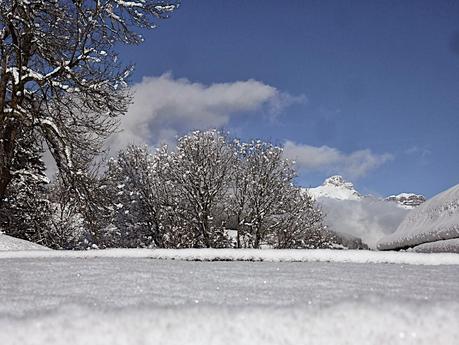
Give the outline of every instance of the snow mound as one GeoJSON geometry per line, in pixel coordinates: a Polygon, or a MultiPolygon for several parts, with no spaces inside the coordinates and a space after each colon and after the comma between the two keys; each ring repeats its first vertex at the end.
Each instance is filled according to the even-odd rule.
{"type": "Polygon", "coordinates": [[[66,306],[50,312],[23,318],[0,318],[0,343],[12,345],[69,344],[74,345],[85,344],[112,345],[161,344],[165,345],[180,344],[194,345],[217,344],[315,344],[319,345],[340,344],[373,344],[378,345],[389,344],[393,345],[402,344],[455,344],[459,336],[459,304],[453,303],[425,306],[420,306],[408,303],[390,303],[379,301],[362,303],[352,301],[321,309],[306,305],[286,308],[256,307],[231,308],[212,305],[202,306],[151,308],[124,308],[116,310],[96,310],[80,306],[66,306]]]}
{"type": "Polygon", "coordinates": [[[426,243],[413,247],[413,251],[421,253],[459,253],[459,237],[454,239],[444,240],[426,243]]]}
{"type": "Polygon", "coordinates": [[[437,195],[416,208],[410,211],[394,233],[387,236],[380,240],[377,246],[379,250],[398,249],[412,247],[424,243],[459,238],[459,185],[457,185],[437,195]]]}
{"type": "Polygon", "coordinates": [[[49,248],[40,245],[24,240],[16,238],[6,235],[0,233],[0,251],[17,251],[40,250],[49,250],[49,248]]]}
{"type": "Polygon", "coordinates": [[[0,259],[11,258],[124,258],[145,258],[171,260],[196,261],[246,261],[289,262],[327,262],[350,263],[380,263],[426,265],[459,265],[459,255],[452,253],[427,254],[406,252],[381,252],[365,250],[343,250],[321,249],[294,249],[290,250],[274,249],[108,249],[104,250],[72,251],[46,251],[0,252],[0,259]]]}
{"type": "Polygon", "coordinates": [[[327,178],[321,186],[307,189],[307,191],[312,198],[317,199],[325,197],[325,198],[329,198],[341,200],[358,200],[363,197],[354,189],[354,185],[350,182],[344,180],[342,176],[337,175],[327,178]]]}

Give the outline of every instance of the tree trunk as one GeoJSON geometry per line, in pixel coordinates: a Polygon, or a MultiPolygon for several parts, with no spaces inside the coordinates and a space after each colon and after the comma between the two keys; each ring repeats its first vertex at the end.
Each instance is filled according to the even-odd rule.
{"type": "Polygon", "coordinates": [[[0,201],[0,208],[6,195],[7,189],[12,179],[11,172],[11,167],[14,153],[14,149],[16,133],[16,128],[12,125],[5,125],[2,132],[0,136],[0,201]]]}
{"type": "Polygon", "coordinates": [[[261,227],[257,226],[255,234],[254,248],[258,249],[260,245],[260,241],[261,233],[260,228],[261,227]]]}

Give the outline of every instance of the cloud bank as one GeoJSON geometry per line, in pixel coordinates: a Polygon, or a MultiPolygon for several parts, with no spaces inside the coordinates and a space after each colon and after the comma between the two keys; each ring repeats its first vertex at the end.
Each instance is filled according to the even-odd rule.
{"type": "Polygon", "coordinates": [[[348,177],[355,178],[361,177],[365,175],[370,171],[393,159],[393,156],[389,154],[374,154],[371,150],[367,149],[355,151],[349,154],[344,153],[337,149],[326,146],[317,147],[308,145],[298,144],[287,140],[284,145],[284,156],[295,161],[299,169],[310,170],[318,170],[327,172],[329,174],[340,174],[348,177]]]}
{"type": "Polygon", "coordinates": [[[278,113],[285,107],[295,102],[304,101],[304,97],[295,97],[282,92],[271,86],[255,80],[240,81],[207,85],[192,82],[187,79],[175,79],[168,73],[157,77],[146,77],[139,83],[133,86],[133,102],[128,111],[121,121],[121,132],[114,136],[109,144],[113,151],[132,143],[146,143],[154,145],[163,142],[173,144],[177,136],[193,129],[221,128],[227,125],[233,116],[237,116],[241,114],[253,113],[257,110],[263,109],[270,115],[278,113]]]}
{"type": "Polygon", "coordinates": [[[326,223],[332,230],[340,233],[349,234],[359,238],[371,248],[375,250],[377,241],[386,235],[393,233],[409,211],[398,206],[394,203],[370,197],[367,197],[360,200],[340,200],[328,198],[321,198],[316,200],[326,214],[326,223]]]}

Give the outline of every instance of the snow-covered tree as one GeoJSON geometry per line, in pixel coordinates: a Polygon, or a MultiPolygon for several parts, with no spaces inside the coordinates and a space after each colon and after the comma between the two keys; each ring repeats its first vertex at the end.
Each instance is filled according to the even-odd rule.
{"type": "Polygon", "coordinates": [[[41,158],[42,148],[37,144],[35,131],[22,129],[18,131],[17,143],[12,156],[10,175],[11,173],[11,180],[2,203],[0,203],[0,230],[10,235],[46,245],[46,234],[50,209],[47,186],[49,182],[45,174],[45,167],[41,158]]]}
{"type": "Polygon", "coordinates": [[[42,244],[54,249],[86,249],[90,243],[91,235],[85,223],[85,220],[80,208],[80,203],[78,198],[76,198],[72,190],[68,189],[58,175],[51,184],[49,188],[49,194],[50,209],[48,222],[48,226],[45,230],[46,241],[42,244]]]}
{"type": "Polygon", "coordinates": [[[302,192],[300,188],[292,187],[284,200],[280,209],[280,214],[274,217],[273,221],[275,224],[274,232],[269,235],[268,242],[276,248],[306,248],[310,249],[317,248],[330,248],[337,245],[337,240],[331,232],[329,232],[324,222],[324,217],[322,212],[315,204],[312,198],[306,193],[302,192]]]}
{"type": "Polygon", "coordinates": [[[146,146],[136,146],[132,145],[118,153],[117,158],[109,161],[107,172],[104,179],[104,185],[110,204],[114,229],[113,239],[114,244],[125,247],[143,247],[151,245],[163,248],[163,241],[160,224],[161,198],[158,194],[158,183],[154,168],[155,160],[146,146]]]}
{"type": "Polygon", "coordinates": [[[238,234],[250,239],[249,245],[258,248],[268,235],[274,231],[277,225],[276,217],[284,212],[284,205],[292,190],[293,180],[296,175],[292,163],[282,157],[282,149],[269,143],[258,141],[254,141],[250,143],[237,143],[239,161],[237,169],[233,176],[233,192],[231,193],[230,210],[237,218],[238,234]]]}
{"type": "Polygon", "coordinates": [[[226,247],[231,246],[227,230],[236,230],[236,247],[259,247],[262,243],[277,248],[321,248],[334,246],[336,241],[323,222],[323,214],[316,206],[311,197],[293,184],[295,173],[294,164],[282,157],[282,148],[260,141],[245,143],[229,140],[226,136],[215,130],[193,132],[180,138],[175,151],[169,151],[167,146],[162,146],[153,154],[145,147],[131,146],[119,153],[117,158],[111,160],[102,185],[109,201],[112,227],[104,234],[106,246],[151,246],[172,248],[197,247],[226,247]]]}
{"type": "Polygon", "coordinates": [[[0,3],[0,200],[4,199],[7,187],[12,179],[12,162],[18,143],[18,132],[32,128],[39,134],[38,141],[45,141],[54,158],[63,178],[71,182],[80,177],[85,165],[100,149],[101,141],[116,128],[118,115],[125,113],[130,99],[126,91],[126,80],[132,67],[120,66],[115,49],[119,44],[137,44],[143,41],[138,29],[153,28],[157,19],[167,18],[177,7],[177,1],[131,0],[5,0],[0,3]]]}
{"type": "Polygon", "coordinates": [[[228,240],[225,234],[225,221],[216,215],[222,214],[233,169],[236,162],[234,153],[226,137],[216,130],[203,131],[197,131],[179,138],[176,150],[169,154],[167,168],[164,172],[165,182],[174,192],[176,196],[176,205],[173,206],[178,215],[187,222],[192,236],[191,247],[219,247],[227,245],[228,240]]]}

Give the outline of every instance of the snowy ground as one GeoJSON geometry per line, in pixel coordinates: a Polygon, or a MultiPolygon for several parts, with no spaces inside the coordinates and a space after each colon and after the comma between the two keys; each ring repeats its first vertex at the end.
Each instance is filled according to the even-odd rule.
{"type": "Polygon", "coordinates": [[[49,250],[49,249],[45,247],[31,242],[5,235],[0,232],[0,252],[5,251],[31,250],[49,250]]]}
{"type": "Polygon", "coordinates": [[[356,250],[332,250],[328,249],[306,250],[255,249],[182,249],[178,250],[164,249],[108,249],[106,250],[72,251],[30,251],[26,250],[0,251],[0,259],[5,258],[128,258],[140,258],[197,261],[257,261],[280,262],[307,262],[372,263],[411,264],[420,265],[459,265],[459,255],[455,253],[435,253],[427,254],[411,252],[407,252],[356,250]]]}
{"type": "Polygon", "coordinates": [[[26,257],[23,252],[22,258],[3,256],[0,260],[0,344],[351,344],[454,344],[459,334],[459,265],[412,265],[367,263],[293,262],[205,262],[174,260],[159,260],[142,257],[119,257],[112,251],[111,257],[68,257],[26,257]]]}

